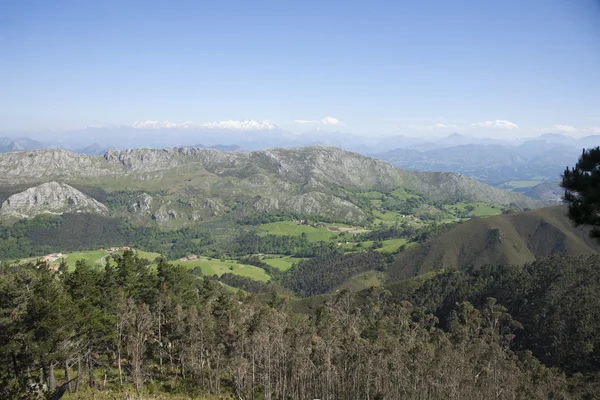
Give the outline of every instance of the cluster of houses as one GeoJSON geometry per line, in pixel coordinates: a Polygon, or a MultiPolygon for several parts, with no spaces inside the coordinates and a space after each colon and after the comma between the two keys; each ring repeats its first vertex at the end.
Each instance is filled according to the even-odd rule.
{"type": "Polygon", "coordinates": [[[53,253],[44,256],[39,260],[46,262],[54,262],[61,258],[67,258],[61,253],[53,253]]]}
{"type": "MultiPolygon", "coordinates": [[[[109,251],[111,253],[115,252],[120,251],[130,250],[131,248],[128,246],[124,246],[120,247],[111,247],[105,250],[107,251],[109,251]]],[[[100,248],[99,250],[103,250],[105,249],[100,248]]]]}
{"type": "Polygon", "coordinates": [[[186,261],[197,260],[198,258],[198,256],[196,255],[188,255],[188,256],[178,259],[178,261],[186,261]]]}

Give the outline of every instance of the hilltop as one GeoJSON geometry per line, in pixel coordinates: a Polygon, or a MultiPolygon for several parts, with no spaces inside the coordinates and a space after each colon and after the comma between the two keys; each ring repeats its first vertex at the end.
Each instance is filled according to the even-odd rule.
{"type": "Polygon", "coordinates": [[[68,184],[109,207],[111,215],[131,218],[141,223],[152,221],[175,226],[232,215],[236,218],[268,212],[286,212],[327,217],[336,220],[363,223],[369,218],[369,213],[356,198],[357,193],[372,191],[387,193],[399,188],[410,190],[434,201],[447,202],[484,202],[501,205],[513,204],[522,208],[537,208],[544,204],[522,195],[500,190],[455,173],[412,172],[395,168],[386,162],[337,148],[316,146],[300,148],[263,150],[252,152],[221,152],[213,149],[191,148],[109,150],[102,156],[92,156],[54,149],[2,154],[0,158],[0,187],[6,196],[21,192],[28,188],[52,181],[68,184]]]}
{"type": "Polygon", "coordinates": [[[598,254],[600,247],[589,236],[589,228],[577,227],[568,219],[566,206],[556,206],[526,212],[482,218],[471,219],[429,242],[423,244],[399,254],[394,265],[388,272],[390,281],[396,281],[441,268],[448,269],[459,269],[470,266],[515,264],[520,265],[531,262],[537,258],[551,255],[572,256],[590,254],[598,254]]]}

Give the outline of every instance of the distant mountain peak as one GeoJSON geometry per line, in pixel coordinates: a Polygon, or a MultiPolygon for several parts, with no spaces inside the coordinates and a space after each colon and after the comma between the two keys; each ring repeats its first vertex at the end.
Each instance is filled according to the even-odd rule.
{"type": "Polygon", "coordinates": [[[171,122],[167,120],[161,121],[137,121],[127,126],[136,129],[211,129],[255,131],[264,130],[275,130],[280,128],[266,120],[258,121],[246,119],[244,120],[234,120],[216,121],[200,124],[190,121],[178,123],[179,122],[171,122]]]}
{"type": "Polygon", "coordinates": [[[539,136],[540,139],[561,139],[571,140],[574,139],[570,136],[566,134],[562,133],[546,133],[539,136]]]}
{"type": "Polygon", "coordinates": [[[140,129],[163,129],[186,128],[194,128],[199,126],[193,122],[188,121],[181,123],[172,122],[165,120],[163,121],[137,121],[129,125],[133,128],[140,129]]]}
{"type": "Polygon", "coordinates": [[[233,120],[228,120],[226,121],[216,121],[208,123],[203,124],[200,126],[205,128],[220,129],[247,130],[274,130],[279,128],[267,120],[260,121],[250,120],[245,120],[241,121],[233,120]]]}

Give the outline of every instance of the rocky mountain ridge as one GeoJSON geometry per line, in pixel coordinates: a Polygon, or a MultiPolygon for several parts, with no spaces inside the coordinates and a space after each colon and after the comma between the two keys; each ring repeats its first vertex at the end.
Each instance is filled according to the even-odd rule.
{"type": "Polygon", "coordinates": [[[159,198],[153,197],[152,207],[138,215],[151,215],[156,221],[166,221],[180,218],[190,221],[215,217],[234,208],[243,213],[278,211],[325,215],[361,222],[366,218],[365,212],[344,195],[345,191],[390,191],[400,187],[416,191],[434,200],[449,201],[484,201],[489,203],[505,205],[513,203],[523,208],[536,208],[543,204],[524,196],[496,189],[455,173],[412,172],[395,168],[386,162],[336,148],[316,146],[312,147],[264,150],[252,152],[221,152],[212,149],[190,148],[111,150],[101,156],[89,156],[56,149],[0,154],[0,186],[39,184],[57,180],[71,185],[92,185],[107,191],[127,189],[147,192],[158,189],[168,192],[159,198]]]}
{"type": "Polygon", "coordinates": [[[66,184],[53,181],[36,186],[19,193],[13,195],[3,202],[0,208],[0,217],[12,219],[18,219],[27,218],[42,214],[85,213],[108,215],[108,210],[106,206],[80,192],[76,189],[66,184]]]}

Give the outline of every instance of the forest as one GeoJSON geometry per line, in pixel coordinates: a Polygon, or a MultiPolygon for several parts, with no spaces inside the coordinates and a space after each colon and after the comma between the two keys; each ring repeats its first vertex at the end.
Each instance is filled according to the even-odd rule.
{"type": "Polygon", "coordinates": [[[553,258],[530,264],[522,270],[492,266],[479,270],[443,273],[423,283],[417,290],[406,291],[374,287],[355,295],[345,290],[329,297],[323,304],[303,313],[294,312],[287,294],[256,295],[242,291],[226,291],[218,282],[188,272],[163,260],[152,270],[149,262],[128,251],[114,257],[101,269],[80,262],[74,270],[53,271],[43,263],[14,267],[3,265],[0,271],[0,398],[29,399],[42,386],[50,393],[82,398],[101,392],[105,396],[123,392],[206,398],[263,399],[483,399],[545,399],[594,398],[600,388],[597,338],[599,266],[599,257],[572,259],[553,258]]]}

